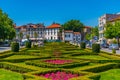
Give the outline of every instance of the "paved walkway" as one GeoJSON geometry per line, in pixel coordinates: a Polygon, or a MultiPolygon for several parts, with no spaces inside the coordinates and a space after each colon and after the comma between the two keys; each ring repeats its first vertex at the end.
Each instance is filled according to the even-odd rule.
{"type": "Polygon", "coordinates": [[[0,52],[2,52],[7,51],[11,49],[10,47],[0,47],[0,52]]]}
{"type": "MultiPolygon", "coordinates": [[[[108,53],[112,53],[112,50],[110,50],[107,48],[102,48],[101,51],[108,52],[108,53]]],[[[116,54],[120,54],[120,50],[116,50],[116,54]]]]}

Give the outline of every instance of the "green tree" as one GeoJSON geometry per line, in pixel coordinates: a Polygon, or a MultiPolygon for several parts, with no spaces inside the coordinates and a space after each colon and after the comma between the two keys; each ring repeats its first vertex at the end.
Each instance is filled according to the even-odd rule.
{"type": "Polygon", "coordinates": [[[86,34],[85,39],[87,40],[91,40],[91,34],[86,34]]]}
{"type": "Polygon", "coordinates": [[[98,27],[96,26],[92,28],[92,35],[93,37],[96,36],[98,37],[99,35],[98,27]]]}
{"type": "Polygon", "coordinates": [[[7,39],[12,40],[15,36],[15,32],[14,25],[12,19],[10,19],[6,13],[2,13],[4,12],[0,9],[0,40],[4,40],[7,39]]]}
{"type": "Polygon", "coordinates": [[[99,36],[98,27],[96,26],[97,27],[93,27],[91,33],[92,34],[86,34],[85,37],[86,40],[90,40],[91,39],[95,36],[99,37],[97,36],[99,36]]]}
{"type": "Polygon", "coordinates": [[[118,39],[118,43],[119,43],[120,31],[120,22],[118,21],[117,20],[114,24],[110,23],[107,23],[105,27],[105,29],[106,29],[104,33],[105,33],[105,37],[109,39],[116,38],[118,39]]]}
{"type": "Polygon", "coordinates": [[[76,32],[81,32],[82,31],[84,26],[83,23],[82,23],[78,20],[72,20],[74,19],[71,20],[67,22],[62,25],[62,29],[67,30],[72,30],[76,32]]]}

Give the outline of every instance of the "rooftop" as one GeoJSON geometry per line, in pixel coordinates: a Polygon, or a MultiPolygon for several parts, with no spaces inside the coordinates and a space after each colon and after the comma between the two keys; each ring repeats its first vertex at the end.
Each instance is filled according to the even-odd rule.
{"type": "Polygon", "coordinates": [[[62,26],[59,24],[55,23],[51,25],[45,28],[48,28],[46,29],[56,28],[60,28],[62,26]]]}
{"type": "Polygon", "coordinates": [[[73,30],[66,30],[63,32],[69,33],[73,33],[73,30]]]}
{"type": "Polygon", "coordinates": [[[74,34],[80,34],[80,32],[74,32],[74,34]]]}

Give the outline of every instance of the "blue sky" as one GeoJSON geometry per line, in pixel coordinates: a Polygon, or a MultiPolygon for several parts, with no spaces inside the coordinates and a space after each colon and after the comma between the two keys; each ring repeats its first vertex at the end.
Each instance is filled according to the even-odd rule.
{"type": "Polygon", "coordinates": [[[85,25],[90,26],[94,26],[98,25],[98,18],[102,15],[106,13],[116,13],[120,12],[120,0],[0,0],[0,8],[10,16],[18,26],[21,25],[23,25],[29,23],[44,23],[46,26],[51,24],[53,22],[61,23],[62,24],[67,21],[71,19],[77,19],[81,21],[85,25]]]}

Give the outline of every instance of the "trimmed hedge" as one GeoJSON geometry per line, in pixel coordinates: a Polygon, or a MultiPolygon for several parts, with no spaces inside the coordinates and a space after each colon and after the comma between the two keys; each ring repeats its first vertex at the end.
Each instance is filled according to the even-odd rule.
{"type": "Polygon", "coordinates": [[[0,57],[0,58],[4,58],[14,55],[14,53],[3,53],[5,54],[1,54],[0,57]]]}
{"type": "Polygon", "coordinates": [[[95,66],[89,67],[83,70],[84,71],[92,72],[96,73],[104,71],[115,68],[118,68],[120,64],[112,63],[104,63],[106,64],[102,64],[95,66]]]}
{"type": "Polygon", "coordinates": [[[81,49],[85,49],[86,47],[86,43],[85,42],[81,42],[80,45],[81,49]]]}
{"type": "Polygon", "coordinates": [[[83,66],[87,65],[91,62],[88,61],[76,62],[75,62],[63,64],[58,65],[60,64],[53,64],[47,63],[43,61],[38,60],[36,61],[26,61],[25,63],[29,65],[32,65],[40,67],[49,68],[71,68],[83,66]]]}
{"type": "Polygon", "coordinates": [[[104,53],[100,53],[99,55],[107,58],[116,60],[120,60],[120,56],[109,54],[104,53]]]}
{"type": "Polygon", "coordinates": [[[15,42],[12,42],[11,49],[12,52],[19,52],[19,43],[15,42]]]}
{"type": "Polygon", "coordinates": [[[6,62],[1,62],[0,64],[0,68],[5,68],[3,69],[11,70],[17,72],[24,73],[34,71],[34,70],[26,68],[27,67],[22,66],[17,64],[18,65],[6,62]]]}
{"type": "Polygon", "coordinates": [[[17,63],[18,62],[23,62],[27,60],[36,60],[43,59],[52,58],[50,57],[39,57],[41,58],[37,57],[39,58],[27,58],[15,59],[0,59],[0,61],[4,61],[17,63]]]}
{"type": "Polygon", "coordinates": [[[92,52],[97,53],[101,52],[100,51],[100,44],[92,44],[92,52]]]}

